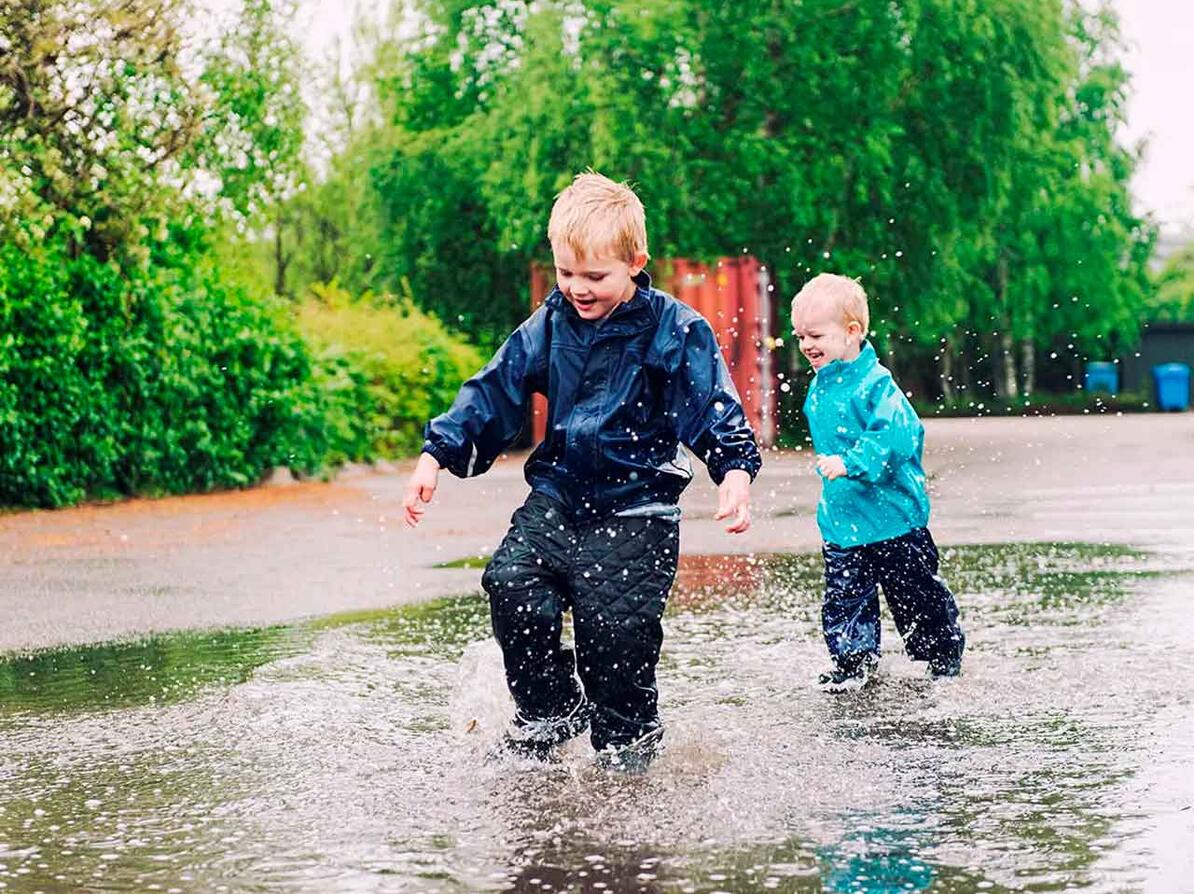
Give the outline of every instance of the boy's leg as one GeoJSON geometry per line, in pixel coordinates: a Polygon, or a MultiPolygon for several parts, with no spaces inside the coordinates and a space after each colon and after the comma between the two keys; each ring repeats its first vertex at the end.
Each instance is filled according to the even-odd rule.
{"type": "Polygon", "coordinates": [[[579,672],[592,707],[591,736],[595,750],[640,748],[643,766],[651,758],[663,733],[658,716],[655,672],[663,637],[661,619],[676,571],[679,547],[678,522],[654,517],[614,518],[584,528],[571,577],[579,672]]]}
{"type": "Polygon", "coordinates": [[[587,711],[575,672],[575,658],[572,650],[561,646],[562,616],[568,602],[564,573],[576,543],[576,530],[557,502],[534,492],[512,517],[511,526],[483,573],[482,584],[489,596],[494,634],[502,650],[508,685],[517,708],[515,724],[524,729],[528,737],[545,746],[557,744],[583,731],[587,724],[587,711]]]}
{"type": "Polygon", "coordinates": [[[940,576],[938,551],[927,528],[920,528],[904,536],[873,545],[877,573],[897,628],[904,640],[907,653],[913,660],[928,661],[935,674],[957,674],[966,640],[958,621],[958,608],[953,595],[940,576]]]}
{"type": "Polygon", "coordinates": [[[825,543],[822,550],[825,569],[825,592],[822,612],[823,632],[826,644],[837,668],[853,672],[865,662],[877,657],[880,651],[880,622],[877,584],[866,547],[844,548],[825,543]]]}

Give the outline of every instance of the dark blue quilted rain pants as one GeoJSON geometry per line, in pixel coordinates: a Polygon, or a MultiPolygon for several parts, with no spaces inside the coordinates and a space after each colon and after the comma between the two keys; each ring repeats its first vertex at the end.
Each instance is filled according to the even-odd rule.
{"type": "Polygon", "coordinates": [[[494,634],[503,651],[507,680],[517,708],[516,724],[550,742],[560,742],[583,731],[588,723],[594,749],[620,748],[661,735],[655,676],[662,640],[661,618],[676,571],[679,543],[677,522],[656,517],[634,517],[578,522],[568,516],[561,503],[534,491],[512,517],[511,526],[483,574],[483,585],[489,596],[494,634]],[[564,611],[572,611],[575,649],[561,645],[564,611]]]}

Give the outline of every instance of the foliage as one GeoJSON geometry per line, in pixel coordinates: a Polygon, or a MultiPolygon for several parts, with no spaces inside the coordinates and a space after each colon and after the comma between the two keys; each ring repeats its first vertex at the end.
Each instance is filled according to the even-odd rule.
{"type": "Polygon", "coordinates": [[[316,387],[304,343],[269,308],[222,284],[212,270],[186,263],[186,233],[173,233],[168,241],[154,248],[156,263],[125,272],[85,254],[72,258],[66,246],[55,244],[23,251],[10,244],[0,245],[0,485],[0,504],[60,506],[88,497],[138,493],[177,493],[256,483],[263,471],[279,464],[310,472],[321,466],[328,450],[328,397],[316,387]]]}
{"type": "MultiPolygon", "coordinates": [[[[481,3],[459,0],[415,0],[399,5],[422,29],[378,43],[371,67],[382,125],[354,134],[345,170],[369,171],[368,226],[341,238],[346,265],[322,269],[354,288],[395,288],[405,278],[421,302],[488,345],[525,316],[527,265],[548,255],[544,227],[552,199],[574,173],[589,166],[636,183],[646,205],[654,255],[704,258],[748,249],[768,264],[780,295],[792,294],[809,275],[829,269],[860,276],[875,300],[877,337],[887,362],[938,391],[1013,394],[1032,388],[1039,359],[1057,352],[1076,368],[1085,356],[1105,355],[1132,339],[1147,286],[1144,267],[1153,242],[1152,225],[1131,211],[1127,186],[1136,157],[1113,141],[1127,93],[1113,14],[1057,0],[939,0],[728,4],[706,0],[560,0],[481,3]]],[[[348,180],[336,174],[326,200],[306,207],[308,231],[338,212],[348,180]]]]}
{"type": "Polygon", "coordinates": [[[258,0],[244,0],[238,22],[207,51],[201,81],[218,99],[208,111],[197,152],[221,183],[221,195],[239,216],[250,219],[268,213],[270,207],[296,190],[300,167],[305,107],[300,94],[297,50],[285,29],[293,16],[293,4],[258,0]]]}
{"type": "Polygon", "coordinates": [[[294,19],[294,0],[243,0],[238,22],[206,51],[201,81],[216,98],[205,115],[205,127],[195,150],[199,165],[217,177],[221,185],[218,207],[229,223],[258,237],[259,245],[267,234],[273,275],[272,290],[277,295],[289,294],[288,272],[295,255],[284,240],[286,202],[306,188],[306,172],[302,156],[306,110],[300,91],[300,56],[288,31],[294,19]]]}
{"type": "Polygon", "coordinates": [[[356,429],[342,425],[338,448],[345,459],[400,455],[421,447],[424,421],[445,410],[451,403],[461,382],[480,368],[484,359],[476,349],[459,341],[437,319],[416,309],[410,299],[365,294],[356,299],[334,284],[313,286],[312,295],[297,308],[299,329],[327,362],[325,368],[337,369],[337,389],[356,407],[356,429]]]}
{"type": "Polygon", "coordinates": [[[1167,261],[1156,277],[1157,289],[1150,303],[1150,317],[1155,320],[1169,322],[1194,322],[1194,242],[1189,242],[1177,250],[1167,261]]]}
{"type": "MultiPolygon", "coordinates": [[[[254,196],[276,191],[278,169],[294,152],[266,121],[284,82],[229,58],[198,79],[188,72],[179,3],[143,0],[0,0],[0,394],[0,504],[60,506],[89,497],[202,490],[250,484],[278,464],[311,473],[338,451],[344,394],[319,387],[326,376],[282,313],[229,283],[214,259],[211,236],[224,202],[249,210],[254,196]],[[214,168],[211,147],[239,146],[226,168],[214,168]]],[[[250,25],[262,34],[238,33],[247,46],[260,44],[270,10],[265,0],[252,0],[250,25]]]]}
{"type": "MultiPolygon", "coordinates": [[[[316,177],[305,161],[303,86],[315,75],[292,42],[291,0],[242,0],[237,26],[203,46],[189,46],[183,32],[184,0],[0,0],[0,501],[56,506],[90,495],[199,489],[249,483],[276,463],[302,469],[415,447],[419,425],[481,361],[435,318],[488,350],[526,314],[528,266],[549,256],[544,229],[553,196],[586,166],[635,183],[648,209],[652,253],[701,259],[748,250],[765,261],[780,297],[823,269],[859,275],[873,297],[874,340],[906,388],[951,406],[995,398],[1010,406],[1041,382],[1072,382],[1084,359],[1111,357],[1133,339],[1152,288],[1146,273],[1155,228],[1131,210],[1128,184],[1138,156],[1114,141],[1128,94],[1115,18],[1108,9],[1066,0],[815,0],[729,4],[707,0],[394,0],[383,24],[357,29],[368,59],[349,77],[334,69],[320,90],[335,106],[320,141],[334,151],[316,177]],[[313,294],[290,309],[314,356],[274,298],[313,294]]],[[[1154,305],[1162,318],[1190,318],[1188,252],[1165,268],[1154,305]]]]}
{"type": "Polygon", "coordinates": [[[75,253],[85,252],[98,259],[145,263],[147,239],[172,218],[185,214],[181,183],[188,152],[201,132],[204,99],[181,71],[180,3],[143,0],[75,2],[61,0],[0,0],[0,238],[24,247],[61,236],[75,253]]]}

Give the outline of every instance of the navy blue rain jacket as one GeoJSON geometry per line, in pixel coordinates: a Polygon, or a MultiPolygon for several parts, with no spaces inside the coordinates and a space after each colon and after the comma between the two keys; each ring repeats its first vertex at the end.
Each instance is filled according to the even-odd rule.
{"type": "Polygon", "coordinates": [[[520,432],[532,393],[546,394],[549,406],[546,438],[526,461],[525,476],[532,488],[558,499],[577,516],[604,517],[632,507],[653,503],[675,503],[693,475],[684,444],[704,461],[714,482],[719,484],[730,469],[744,469],[754,478],[762,463],[759,451],[710,325],[693,309],[665,293],[651,288],[649,276],[640,272],[634,297],[616,307],[600,325],[582,319],[558,289],[509,337],[486,366],[463,385],[452,407],[426,425],[424,450],[455,475],[466,478],[484,473],[520,432]]]}

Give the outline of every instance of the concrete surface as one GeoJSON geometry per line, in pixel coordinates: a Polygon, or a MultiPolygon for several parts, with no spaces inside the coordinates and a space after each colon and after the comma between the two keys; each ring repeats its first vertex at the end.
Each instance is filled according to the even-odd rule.
{"type": "MultiPolygon", "coordinates": [[[[377,608],[477,589],[480,570],[435,568],[436,563],[485,554],[500,540],[510,514],[526,494],[519,456],[509,456],[483,477],[463,482],[443,473],[439,493],[418,531],[400,524],[400,505],[409,463],[377,470],[351,469],[330,483],[277,484],[248,491],[1,515],[0,526],[0,652],[113,639],[172,629],[271,624],[321,614],[377,608]]],[[[934,507],[931,527],[939,544],[1069,540],[1122,542],[1194,556],[1194,412],[1179,415],[927,420],[926,461],[934,507]]],[[[747,535],[728,536],[712,518],[716,492],[702,470],[685,495],[682,546],[687,555],[816,550],[819,545],[814,514],[819,487],[808,452],[769,453],[754,490],[755,524],[747,535]]]]}

